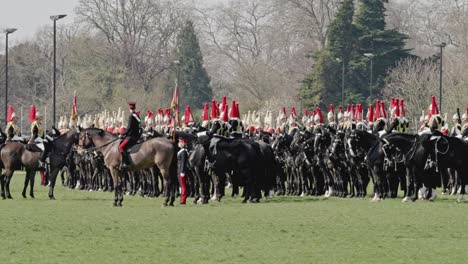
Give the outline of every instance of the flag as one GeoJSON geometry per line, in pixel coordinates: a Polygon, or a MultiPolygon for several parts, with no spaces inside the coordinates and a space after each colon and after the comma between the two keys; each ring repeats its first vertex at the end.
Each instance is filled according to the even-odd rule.
{"type": "Polygon", "coordinates": [[[72,108],[72,112],[71,117],[72,121],[76,121],[77,119],[77,102],[76,93],[75,91],[73,98],[72,108]]]}
{"type": "Polygon", "coordinates": [[[180,126],[179,107],[179,99],[178,84],[176,83],[173,94],[173,97],[171,103],[171,108],[173,109],[175,117],[174,127],[174,131],[176,127],[180,126]]]}
{"type": "Polygon", "coordinates": [[[179,98],[178,85],[176,84],[174,89],[173,96],[171,103],[171,107],[175,113],[176,112],[179,110],[179,98]]]}

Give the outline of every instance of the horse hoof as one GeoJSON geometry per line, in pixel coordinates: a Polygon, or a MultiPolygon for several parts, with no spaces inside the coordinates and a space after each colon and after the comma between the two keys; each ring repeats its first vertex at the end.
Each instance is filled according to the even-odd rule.
{"type": "Polygon", "coordinates": [[[51,200],[55,200],[55,197],[53,196],[49,196],[50,201],[51,200]]]}
{"type": "Polygon", "coordinates": [[[9,199],[13,199],[14,198],[10,195],[6,197],[9,199]]]}
{"type": "Polygon", "coordinates": [[[35,196],[32,194],[30,194],[30,197],[34,199],[35,199],[35,196]]]}
{"type": "Polygon", "coordinates": [[[27,198],[26,193],[25,195],[23,192],[22,197],[26,199],[27,198]]]}
{"type": "Polygon", "coordinates": [[[118,206],[116,202],[114,202],[113,205],[113,207],[117,207],[118,206]]]}

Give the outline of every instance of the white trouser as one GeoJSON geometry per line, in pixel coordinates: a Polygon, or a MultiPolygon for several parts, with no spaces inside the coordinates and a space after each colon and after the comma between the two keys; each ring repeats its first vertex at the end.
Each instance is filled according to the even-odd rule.
{"type": "Polygon", "coordinates": [[[16,136],[16,135],[10,140],[15,141],[22,141],[25,139],[21,136],[16,136]]]}

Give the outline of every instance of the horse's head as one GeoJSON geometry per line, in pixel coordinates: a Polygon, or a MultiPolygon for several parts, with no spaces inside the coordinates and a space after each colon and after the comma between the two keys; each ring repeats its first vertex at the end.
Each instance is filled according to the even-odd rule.
{"type": "Polygon", "coordinates": [[[94,138],[97,137],[104,137],[105,133],[105,131],[101,129],[89,128],[88,129],[82,130],[79,134],[78,145],[84,148],[89,148],[93,146],[94,144],[94,138]]]}

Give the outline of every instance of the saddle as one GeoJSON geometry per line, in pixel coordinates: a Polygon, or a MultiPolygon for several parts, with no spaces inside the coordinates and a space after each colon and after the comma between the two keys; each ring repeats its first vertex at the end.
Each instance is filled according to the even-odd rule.
{"type": "Polygon", "coordinates": [[[130,154],[131,154],[135,153],[139,151],[141,147],[144,142],[144,141],[142,142],[137,142],[137,144],[133,145],[126,149],[128,150],[126,152],[130,154]]]}
{"type": "Polygon", "coordinates": [[[26,144],[25,149],[31,152],[42,152],[42,150],[35,144],[26,144]]]}

